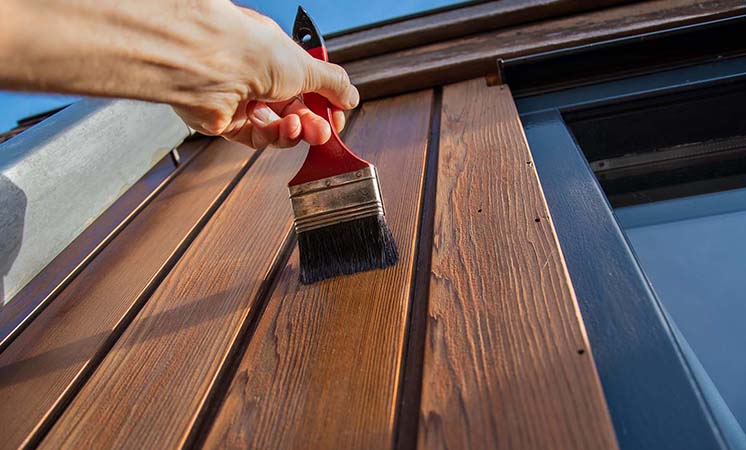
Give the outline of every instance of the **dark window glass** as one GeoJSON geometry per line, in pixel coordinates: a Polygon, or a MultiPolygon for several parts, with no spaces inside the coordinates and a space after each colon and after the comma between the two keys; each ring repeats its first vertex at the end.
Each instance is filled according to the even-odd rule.
{"type": "Polygon", "coordinates": [[[598,106],[565,113],[564,117],[578,144],[582,149],[608,196],[612,206],[617,207],[724,190],[746,186],[746,81],[724,83],[706,88],[644,97],[637,100],[598,106]]]}

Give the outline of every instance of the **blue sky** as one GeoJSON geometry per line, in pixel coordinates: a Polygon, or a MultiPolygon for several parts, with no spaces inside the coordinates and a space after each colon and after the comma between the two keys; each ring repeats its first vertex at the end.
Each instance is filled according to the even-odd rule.
{"type": "MultiPolygon", "coordinates": [[[[303,0],[301,4],[311,15],[323,33],[329,33],[408,14],[461,2],[457,0],[388,0],[366,1],[322,0],[303,0]]],[[[0,92],[0,132],[5,131],[15,126],[18,119],[70,103],[78,98],[53,95],[0,92]]],[[[299,0],[242,0],[235,3],[256,9],[276,20],[286,31],[290,31],[299,0]]]]}

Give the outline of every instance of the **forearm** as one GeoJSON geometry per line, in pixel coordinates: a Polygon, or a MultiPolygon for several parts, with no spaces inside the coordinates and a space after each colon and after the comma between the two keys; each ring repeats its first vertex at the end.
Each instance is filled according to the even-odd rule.
{"type": "Polygon", "coordinates": [[[218,42],[222,17],[216,3],[207,1],[149,0],[124,1],[114,0],[4,0],[1,6],[0,35],[0,88],[134,98],[181,105],[193,104],[196,84],[214,83],[221,75],[215,67],[220,64],[205,64],[205,56],[212,52],[211,58],[219,58],[210,42],[218,42]]]}
{"type": "MultiPolygon", "coordinates": [[[[256,147],[272,144],[291,146],[301,138],[312,144],[323,143],[332,135],[329,124],[306,108],[295,96],[307,92],[319,92],[338,107],[348,109],[357,106],[359,96],[341,67],[314,59],[288,37],[274,21],[251,10],[238,7],[226,0],[0,0],[0,89],[39,91],[139,99],[170,104],[189,126],[205,134],[218,135],[256,147]]],[[[343,125],[344,117],[339,111],[335,113],[337,127],[343,125]]]]}

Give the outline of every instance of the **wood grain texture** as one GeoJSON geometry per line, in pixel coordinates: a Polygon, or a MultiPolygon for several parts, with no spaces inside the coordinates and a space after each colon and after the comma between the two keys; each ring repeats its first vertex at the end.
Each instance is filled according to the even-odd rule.
{"type": "MultiPolygon", "coordinates": [[[[169,154],[160,161],[118,199],[25,286],[10,301],[0,309],[0,352],[26,324],[73,279],[91,259],[174,177],[180,172],[169,154]]],[[[208,140],[202,139],[184,143],[179,149],[182,159],[180,167],[185,167],[193,157],[207,145],[208,140]]]]}
{"type": "Polygon", "coordinates": [[[111,339],[126,326],[133,311],[139,307],[152,286],[181,252],[208,213],[248,161],[253,152],[237,146],[213,145],[198,156],[110,243],[0,355],[0,422],[3,430],[0,448],[9,449],[32,443],[68,401],[111,345],[111,339]]]}
{"type": "Polygon", "coordinates": [[[448,86],[444,89],[429,310],[423,372],[419,448],[584,449],[616,449],[614,433],[568,274],[509,89],[505,86],[487,87],[482,79],[448,86]]]}
{"type": "Polygon", "coordinates": [[[436,11],[359,30],[340,34],[326,40],[331,60],[337,63],[344,62],[462,37],[478,33],[569,14],[598,9],[621,3],[629,3],[629,0],[604,0],[591,2],[580,0],[495,0],[475,4],[459,5],[444,11],[436,11]]]}
{"type": "Polygon", "coordinates": [[[496,59],[516,57],[616,38],[646,32],[746,13],[746,3],[741,0],[653,0],[530,24],[400,51],[350,62],[344,65],[362,97],[368,99],[481,76],[497,70],[496,59]]]}
{"type": "Polygon", "coordinates": [[[397,265],[386,269],[341,277],[306,286],[298,284],[298,254],[294,253],[284,271],[261,319],[205,442],[205,448],[304,449],[383,449],[392,447],[397,395],[409,306],[420,198],[432,97],[432,92],[421,92],[365,105],[345,140],[354,151],[377,166],[381,181],[388,222],[397,241],[401,259],[397,265]]]}
{"type": "Polygon", "coordinates": [[[273,150],[263,152],[165,278],[40,445],[42,449],[85,448],[171,449],[182,446],[215,384],[218,374],[248,318],[278,254],[290,231],[292,219],[286,184],[305,156],[302,147],[283,151],[273,150]]]}

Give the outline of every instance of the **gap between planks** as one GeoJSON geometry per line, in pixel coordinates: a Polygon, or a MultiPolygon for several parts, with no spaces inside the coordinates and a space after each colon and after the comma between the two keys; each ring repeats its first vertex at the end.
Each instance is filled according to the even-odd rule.
{"type": "Polygon", "coordinates": [[[436,196],[442,102],[442,88],[437,86],[434,90],[431,112],[425,173],[422,186],[422,199],[420,213],[420,224],[416,246],[416,262],[412,285],[407,333],[399,388],[394,450],[407,450],[416,448],[419,416],[426,327],[434,227],[435,202],[436,196]]]}
{"type": "Polygon", "coordinates": [[[161,159],[158,163],[105,211],[37,275],[17,293],[11,302],[0,308],[0,354],[22,332],[86,266],[186,167],[209,143],[208,139],[183,143],[181,150],[183,154],[182,162],[159,179],[160,172],[166,167],[173,166],[172,158],[170,154],[161,159]],[[155,179],[157,184],[149,189],[155,179]]]}
{"type": "Polygon", "coordinates": [[[179,259],[253,160],[253,152],[235,149],[222,153],[202,152],[172,181],[105,247],[0,356],[0,396],[4,401],[0,403],[0,420],[11,430],[0,443],[0,448],[32,447],[38,443],[92,375],[100,363],[164,277],[179,259]],[[130,260],[134,267],[123,267],[130,260]]]}
{"type": "MultiPolygon", "coordinates": [[[[185,441],[184,449],[197,449],[202,448],[210,427],[224,400],[231,382],[237,371],[241,360],[247,348],[255,333],[257,325],[263,316],[272,293],[280,280],[280,276],[290,257],[297,243],[297,238],[293,230],[283,244],[279,256],[271,269],[266,286],[257,296],[255,313],[250,316],[247,321],[219,374],[213,391],[209,394],[204,406],[189,433],[185,441]]],[[[345,111],[346,123],[345,127],[340,134],[343,140],[349,130],[353,128],[358,115],[359,109],[345,111]]]]}
{"type": "Polygon", "coordinates": [[[331,279],[309,286],[299,285],[297,251],[293,253],[241,362],[204,444],[205,448],[390,448],[394,441],[394,424],[410,300],[421,197],[431,99],[430,92],[426,91],[364,105],[360,119],[345,141],[352,149],[378,167],[387,211],[387,219],[397,239],[402,262],[390,268],[331,279]]]}

